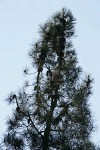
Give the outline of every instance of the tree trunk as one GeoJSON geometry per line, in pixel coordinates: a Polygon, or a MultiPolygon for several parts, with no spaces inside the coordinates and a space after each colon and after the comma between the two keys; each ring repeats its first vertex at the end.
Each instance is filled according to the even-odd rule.
{"type": "Polygon", "coordinates": [[[49,139],[50,129],[51,125],[50,122],[47,121],[47,125],[45,130],[42,142],[42,146],[43,146],[42,150],[48,150],[49,139]]]}

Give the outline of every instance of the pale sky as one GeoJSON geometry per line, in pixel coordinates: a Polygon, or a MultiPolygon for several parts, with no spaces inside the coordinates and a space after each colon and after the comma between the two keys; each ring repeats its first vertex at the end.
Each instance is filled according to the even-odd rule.
{"type": "Polygon", "coordinates": [[[94,79],[93,90],[93,94],[90,98],[89,102],[91,105],[91,109],[94,120],[94,123],[97,128],[95,132],[92,137],[92,139],[94,142],[99,144],[100,140],[100,95],[100,81],[99,83],[100,77],[100,67],[99,69],[100,63],[100,23],[100,0],[0,0],[0,115],[0,136],[1,138],[6,128],[5,123],[8,115],[11,111],[11,107],[8,106],[5,100],[10,92],[15,91],[22,87],[24,79],[23,72],[24,67],[26,67],[30,61],[27,54],[32,47],[33,41],[39,37],[38,31],[39,25],[44,23],[53,13],[59,10],[63,7],[66,7],[71,10],[73,14],[76,19],[76,37],[73,42],[73,43],[78,55],[79,65],[82,66],[84,72],[91,74],[94,79]]]}

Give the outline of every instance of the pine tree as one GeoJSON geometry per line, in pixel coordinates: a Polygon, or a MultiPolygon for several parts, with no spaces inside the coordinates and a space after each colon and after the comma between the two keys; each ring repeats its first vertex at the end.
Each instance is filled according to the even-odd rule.
{"type": "Polygon", "coordinates": [[[29,53],[32,63],[32,67],[33,73],[29,73],[27,69],[23,70],[26,75],[31,75],[32,77],[31,83],[26,81],[26,85],[16,94],[12,92],[7,100],[10,104],[14,104],[15,108],[13,111],[12,117],[8,119],[7,124],[8,133],[4,137],[4,144],[7,149],[12,150],[75,150],[92,150],[96,148],[90,139],[91,133],[93,130],[93,121],[92,119],[88,101],[91,94],[91,87],[92,79],[89,74],[83,78],[83,72],[80,66],[78,66],[78,62],[76,52],[74,48],[73,49],[72,39],[75,35],[75,31],[74,27],[75,23],[75,19],[72,14],[71,11],[64,8],[60,11],[54,14],[44,25],[40,26],[40,39],[34,43],[32,49],[29,53]]]}

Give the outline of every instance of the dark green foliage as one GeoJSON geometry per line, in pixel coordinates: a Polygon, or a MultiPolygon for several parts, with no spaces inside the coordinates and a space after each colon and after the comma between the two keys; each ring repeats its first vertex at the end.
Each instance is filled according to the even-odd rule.
{"type": "Polygon", "coordinates": [[[15,133],[11,132],[9,133],[6,135],[5,134],[4,142],[8,149],[11,150],[15,150],[13,149],[18,150],[20,150],[18,149],[23,150],[23,139],[21,139],[21,138],[16,136],[15,133]]]}
{"type": "Polygon", "coordinates": [[[10,99],[9,97],[7,102],[17,104],[13,114],[12,118],[8,120],[8,134],[4,138],[4,145],[9,149],[14,150],[18,149],[29,150],[54,150],[52,149],[61,150],[91,150],[96,149],[94,145],[90,140],[91,133],[93,129],[93,123],[89,106],[88,100],[91,93],[91,86],[92,80],[89,75],[81,79],[82,69],[78,65],[77,56],[72,44],[71,38],[74,36],[74,28],[75,20],[72,14],[69,10],[63,9],[57,13],[46,23],[40,27],[41,38],[35,43],[32,49],[29,53],[29,55],[32,61],[32,66],[35,72],[36,73],[28,73],[27,69],[24,72],[25,74],[34,75],[33,80],[35,81],[31,84],[27,82],[27,84],[19,94],[11,94],[10,99]]]}

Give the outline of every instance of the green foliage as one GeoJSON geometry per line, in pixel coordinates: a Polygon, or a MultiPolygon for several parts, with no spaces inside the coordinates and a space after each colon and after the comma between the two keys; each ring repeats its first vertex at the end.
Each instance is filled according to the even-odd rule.
{"type": "Polygon", "coordinates": [[[32,67],[37,72],[33,73],[28,73],[28,69],[24,71],[25,74],[34,75],[34,80],[30,85],[29,81],[27,84],[19,94],[12,93],[7,100],[10,104],[11,103],[17,104],[12,117],[7,121],[8,127],[8,134],[4,138],[4,145],[9,149],[15,149],[43,150],[50,150],[54,149],[59,150],[88,150],[97,149],[94,145],[90,140],[91,133],[93,129],[93,123],[89,106],[88,100],[91,93],[91,85],[92,81],[93,81],[89,75],[81,79],[82,69],[78,65],[77,55],[75,50],[73,47],[71,39],[74,35],[75,30],[74,27],[75,23],[75,19],[70,11],[63,8],[61,11],[57,13],[48,21],[44,25],[40,27],[40,38],[34,45],[32,49],[29,53],[32,63],[32,67]]]}
{"type": "Polygon", "coordinates": [[[18,137],[12,132],[8,133],[6,136],[5,134],[4,141],[4,142],[8,149],[9,147],[10,150],[14,150],[15,149],[16,150],[20,150],[18,149],[23,150],[23,140],[19,137],[18,137]]]}

